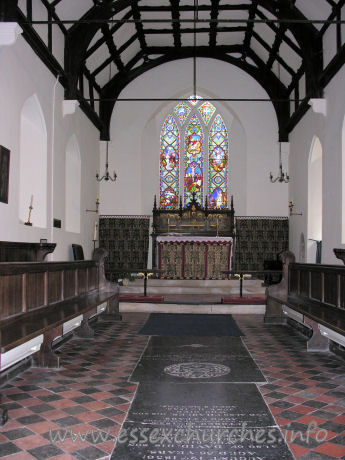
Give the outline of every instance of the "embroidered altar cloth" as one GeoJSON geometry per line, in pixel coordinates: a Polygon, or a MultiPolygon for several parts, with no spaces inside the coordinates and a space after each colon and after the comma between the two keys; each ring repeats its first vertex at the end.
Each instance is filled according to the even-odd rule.
{"type": "Polygon", "coordinates": [[[158,257],[157,266],[164,271],[161,277],[167,279],[226,279],[227,275],[222,274],[221,270],[231,270],[231,261],[232,237],[216,237],[178,236],[170,235],[157,237],[157,243],[158,249],[157,253],[158,257]]]}

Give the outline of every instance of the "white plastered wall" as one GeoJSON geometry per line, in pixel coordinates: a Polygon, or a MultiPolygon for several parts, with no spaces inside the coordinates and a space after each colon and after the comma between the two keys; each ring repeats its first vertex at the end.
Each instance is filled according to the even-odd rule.
{"type": "MultiPolygon", "coordinates": [[[[169,112],[178,103],[162,101],[151,101],[147,102],[116,102],[110,126],[109,166],[111,171],[115,169],[118,175],[116,183],[101,183],[100,210],[101,214],[122,215],[151,214],[154,194],[159,196],[159,137],[162,124],[169,112]]],[[[286,184],[271,184],[268,177],[271,169],[274,175],[278,172],[278,131],[275,110],[270,102],[219,101],[214,103],[229,129],[230,141],[229,164],[230,164],[229,191],[233,195],[236,215],[277,216],[287,215],[288,188],[286,184]]],[[[203,58],[197,60],[197,93],[205,98],[269,98],[261,86],[247,74],[239,69],[221,61],[203,58]]],[[[189,96],[192,92],[192,59],[185,59],[165,64],[145,73],[128,85],[120,94],[120,98],[176,98],[189,96]]],[[[104,169],[104,153],[101,157],[101,168],[104,169]]]]}
{"type": "Polygon", "coordinates": [[[302,212],[304,216],[292,216],[290,220],[290,249],[298,255],[300,236],[302,232],[307,236],[308,212],[308,159],[313,140],[315,136],[319,137],[322,146],[323,166],[323,174],[322,187],[323,193],[322,205],[323,209],[322,242],[322,263],[338,264],[341,262],[333,255],[333,248],[340,247],[345,247],[341,242],[342,228],[342,127],[345,111],[345,95],[344,91],[345,79],[345,70],[343,67],[325,89],[324,95],[327,105],[327,116],[313,112],[311,108],[290,135],[290,174],[292,179],[289,194],[294,199],[295,211],[302,212]]]}
{"type": "Polygon", "coordinates": [[[11,241],[39,242],[42,237],[58,244],[50,260],[68,260],[72,258],[71,243],[83,244],[85,257],[90,258],[93,246],[92,239],[95,213],[85,213],[85,209],[94,209],[99,184],[95,181],[95,173],[99,166],[99,133],[78,107],[76,113],[63,118],[62,113],[63,89],[21,36],[14,45],[0,48],[0,143],[11,151],[10,163],[9,204],[0,203],[0,241],[11,241]],[[47,228],[39,228],[35,226],[35,200],[32,214],[33,227],[26,226],[19,220],[19,181],[20,159],[20,114],[25,101],[35,94],[41,106],[47,130],[47,216],[48,224],[47,228]],[[75,134],[80,149],[82,166],[81,175],[82,179],[81,204],[81,233],[65,232],[65,194],[65,152],[68,141],[75,134]],[[62,219],[62,229],[52,227],[53,218],[62,219]]]}

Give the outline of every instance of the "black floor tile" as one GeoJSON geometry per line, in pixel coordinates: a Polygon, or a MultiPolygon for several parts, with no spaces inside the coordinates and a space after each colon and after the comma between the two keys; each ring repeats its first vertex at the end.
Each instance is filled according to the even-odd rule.
{"type": "Polygon", "coordinates": [[[47,444],[49,445],[40,446],[33,449],[30,449],[28,452],[37,459],[40,460],[44,460],[49,458],[53,458],[64,453],[60,448],[53,444],[47,444]]]}
{"type": "MultiPolygon", "coordinates": [[[[1,431],[1,435],[2,434],[8,438],[10,440],[14,440],[29,436],[34,434],[32,431],[26,428],[17,428],[7,431],[1,431]]],[[[0,451],[2,450],[0,444],[0,451]]]]}

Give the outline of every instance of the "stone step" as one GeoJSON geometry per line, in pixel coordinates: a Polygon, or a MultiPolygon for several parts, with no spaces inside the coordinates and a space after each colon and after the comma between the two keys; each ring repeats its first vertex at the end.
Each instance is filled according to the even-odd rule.
{"type": "MultiPolygon", "coordinates": [[[[147,295],[165,295],[170,294],[191,295],[195,294],[202,295],[209,295],[214,294],[220,296],[239,295],[240,289],[240,284],[238,280],[167,280],[149,279],[147,283],[147,295]]],[[[266,288],[262,286],[262,280],[243,280],[243,295],[263,295],[266,288]]],[[[120,286],[120,294],[143,294],[143,280],[136,280],[133,282],[129,282],[128,285],[120,286]]]]}
{"type": "MultiPolygon", "coordinates": [[[[213,294],[223,296],[239,295],[240,292],[239,287],[235,288],[214,288],[206,287],[208,288],[194,287],[163,287],[147,286],[147,294],[150,295],[180,294],[182,295],[184,294],[188,295],[195,294],[202,295],[213,294]]],[[[120,294],[143,294],[143,287],[137,286],[130,287],[126,286],[124,287],[120,286],[120,294]]],[[[263,295],[265,292],[265,288],[260,289],[249,287],[243,287],[243,295],[263,295]]]]}
{"type": "Polygon", "coordinates": [[[120,312],[145,312],[150,313],[154,312],[167,313],[203,314],[256,314],[261,315],[265,313],[265,305],[225,305],[217,304],[201,305],[165,304],[143,303],[138,303],[120,302],[120,312]]]}
{"type": "MultiPolygon", "coordinates": [[[[239,286],[239,281],[235,279],[229,280],[167,280],[163,279],[149,278],[148,285],[153,286],[168,286],[172,287],[176,286],[181,287],[220,287],[239,286]]],[[[262,284],[262,280],[253,280],[247,279],[243,281],[243,285],[254,286],[260,287],[262,284]]],[[[143,286],[145,280],[141,279],[136,279],[136,280],[128,282],[128,286],[143,286]]]]}

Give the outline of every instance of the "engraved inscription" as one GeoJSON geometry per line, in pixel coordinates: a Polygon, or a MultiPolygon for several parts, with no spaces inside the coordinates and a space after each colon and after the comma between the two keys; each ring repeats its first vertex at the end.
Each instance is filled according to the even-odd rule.
{"type": "Polygon", "coordinates": [[[190,362],[188,363],[181,363],[168,366],[164,368],[164,372],[169,375],[177,377],[186,378],[214,378],[229,374],[231,369],[227,366],[219,364],[208,363],[198,362],[190,362]]]}

